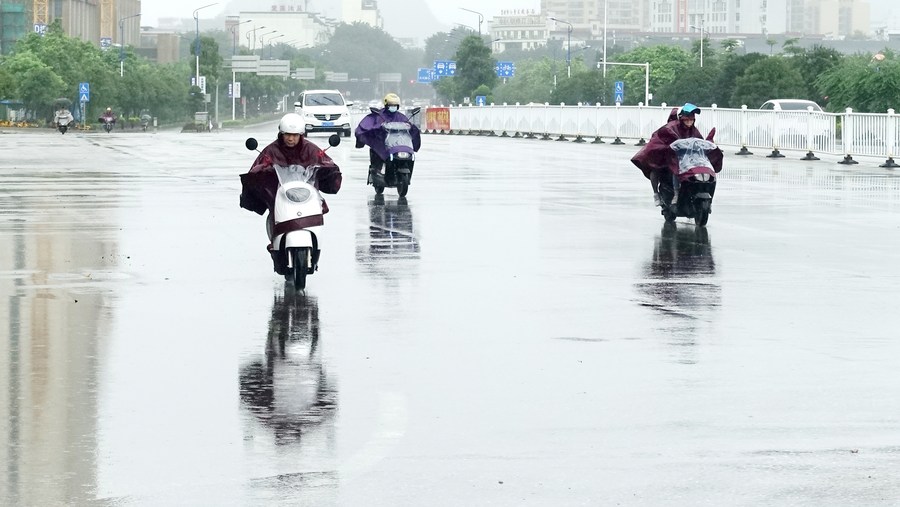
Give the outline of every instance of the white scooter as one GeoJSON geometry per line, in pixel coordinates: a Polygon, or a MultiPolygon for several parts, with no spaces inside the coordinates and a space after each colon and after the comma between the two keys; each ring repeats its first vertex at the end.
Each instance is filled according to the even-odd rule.
{"type": "MultiPolygon", "coordinates": [[[[306,167],[295,165],[285,167],[274,165],[278,180],[274,208],[267,218],[266,224],[268,234],[271,239],[269,249],[275,263],[276,272],[283,275],[298,290],[305,289],[307,276],[316,272],[320,251],[318,235],[324,223],[323,198],[315,186],[317,166],[306,167]]],[[[256,150],[258,146],[257,140],[249,137],[244,144],[248,150],[256,150]]],[[[337,146],[340,142],[340,137],[336,134],[329,137],[329,146],[337,146]]]]}

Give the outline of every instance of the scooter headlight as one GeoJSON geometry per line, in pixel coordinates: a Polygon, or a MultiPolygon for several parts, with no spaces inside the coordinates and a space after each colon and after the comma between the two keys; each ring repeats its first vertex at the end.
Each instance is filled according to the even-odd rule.
{"type": "Polygon", "coordinates": [[[293,188],[285,191],[286,197],[293,202],[302,203],[306,201],[311,197],[311,193],[308,189],[304,188],[293,188]]]}
{"type": "Polygon", "coordinates": [[[403,159],[408,159],[410,158],[410,154],[407,152],[400,152],[396,154],[398,158],[403,159]]]}
{"type": "Polygon", "coordinates": [[[703,173],[699,173],[701,174],[694,174],[693,177],[696,181],[705,182],[706,182],[710,181],[711,177],[709,174],[703,173]]]}

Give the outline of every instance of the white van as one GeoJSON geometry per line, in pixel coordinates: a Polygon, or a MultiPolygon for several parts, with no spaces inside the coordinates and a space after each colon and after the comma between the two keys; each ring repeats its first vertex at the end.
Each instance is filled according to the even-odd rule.
{"type": "Polygon", "coordinates": [[[351,120],[349,108],[352,104],[345,101],[341,93],[337,90],[307,90],[301,93],[299,100],[294,103],[294,111],[303,117],[307,134],[315,132],[331,132],[343,134],[344,137],[351,137],[351,120]]]}

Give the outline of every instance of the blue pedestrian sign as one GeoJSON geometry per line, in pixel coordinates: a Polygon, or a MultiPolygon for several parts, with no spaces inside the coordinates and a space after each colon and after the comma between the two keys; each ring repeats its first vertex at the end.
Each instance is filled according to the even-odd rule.
{"type": "Polygon", "coordinates": [[[498,62],[495,66],[495,71],[498,77],[507,78],[514,77],[515,73],[515,66],[513,62],[504,61],[498,62]]]}
{"type": "Polygon", "coordinates": [[[614,103],[620,104],[624,102],[624,81],[616,81],[614,84],[614,103]]]}
{"type": "Polygon", "coordinates": [[[101,37],[100,42],[100,47],[102,50],[106,50],[110,48],[112,44],[112,38],[108,37],[101,37]]]}
{"type": "Polygon", "coordinates": [[[79,85],[79,94],[80,102],[90,102],[90,87],[88,82],[80,82],[79,85]]]}
{"type": "Polygon", "coordinates": [[[476,96],[475,98],[475,102],[477,106],[485,106],[486,104],[486,96],[476,96]]]}

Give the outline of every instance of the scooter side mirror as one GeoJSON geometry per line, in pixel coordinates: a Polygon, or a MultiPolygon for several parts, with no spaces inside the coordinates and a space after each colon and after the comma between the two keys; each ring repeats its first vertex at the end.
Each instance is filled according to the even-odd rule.
{"type": "Polygon", "coordinates": [[[252,138],[248,138],[245,142],[245,146],[248,150],[252,151],[257,149],[258,145],[258,143],[256,139],[251,137],[252,138]]]}
{"type": "Polygon", "coordinates": [[[409,117],[413,117],[418,114],[420,113],[421,109],[420,107],[414,107],[410,112],[409,117]]]}
{"type": "Polygon", "coordinates": [[[331,134],[333,135],[329,136],[328,142],[331,147],[334,147],[340,144],[341,140],[339,135],[337,134],[331,134]]]}

